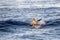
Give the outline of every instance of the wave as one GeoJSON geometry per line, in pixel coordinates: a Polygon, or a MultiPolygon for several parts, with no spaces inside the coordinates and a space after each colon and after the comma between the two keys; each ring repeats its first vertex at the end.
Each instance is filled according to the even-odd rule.
{"type": "MultiPolygon", "coordinates": [[[[2,24],[3,26],[6,25],[4,26],[13,25],[25,26],[29,25],[30,27],[31,23],[30,25],[31,21],[30,23],[26,22],[19,21],[13,20],[8,20],[4,21],[0,21],[0,28],[2,24]]],[[[60,19],[55,19],[57,20],[53,20],[49,21],[51,20],[47,21],[46,20],[46,25],[50,25],[48,26],[52,25],[56,25],[60,24],[60,19]]]]}
{"type": "MultiPolygon", "coordinates": [[[[30,22],[31,23],[32,22],[27,21],[23,21],[25,22],[21,21],[11,20],[7,20],[3,21],[0,21],[0,27],[2,27],[5,25],[5,26],[12,25],[16,25],[23,26],[27,26],[27,25],[31,26],[30,22]],[[1,25],[2,25],[3,26],[1,26],[1,25]]],[[[48,26],[53,25],[51,26],[55,25],[59,25],[60,23],[60,19],[57,19],[53,20],[48,20],[44,22],[46,22],[46,26],[48,26]]]]}

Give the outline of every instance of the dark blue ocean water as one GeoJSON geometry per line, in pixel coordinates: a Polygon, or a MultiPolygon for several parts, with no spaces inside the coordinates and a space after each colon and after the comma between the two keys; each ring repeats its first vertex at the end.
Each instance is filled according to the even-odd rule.
{"type": "Polygon", "coordinates": [[[56,7],[52,7],[48,8],[0,8],[0,40],[60,40],[60,8],[56,7]],[[43,19],[46,23],[47,24],[43,27],[41,28],[43,29],[39,29],[31,28],[31,26],[29,26],[31,22],[32,18],[38,19],[42,18],[42,21],[43,19]]]}

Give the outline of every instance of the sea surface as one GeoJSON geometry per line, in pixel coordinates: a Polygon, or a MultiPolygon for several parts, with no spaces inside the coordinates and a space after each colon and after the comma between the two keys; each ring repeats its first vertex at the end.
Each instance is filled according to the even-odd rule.
{"type": "Polygon", "coordinates": [[[56,7],[42,8],[10,8],[6,7],[8,8],[0,8],[0,40],[60,40],[60,7],[56,7]],[[43,19],[46,23],[46,25],[40,29],[36,29],[31,27],[32,26],[29,26],[33,17],[34,18],[37,20],[41,18],[42,18],[42,21],[43,19]]]}

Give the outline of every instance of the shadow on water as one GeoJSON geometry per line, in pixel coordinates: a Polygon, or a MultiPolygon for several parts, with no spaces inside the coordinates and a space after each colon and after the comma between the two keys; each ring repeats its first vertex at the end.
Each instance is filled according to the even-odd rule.
{"type": "Polygon", "coordinates": [[[55,19],[57,20],[47,21],[47,26],[55,26],[60,25],[60,19],[55,19]]]}
{"type": "Polygon", "coordinates": [[[10,32],[12,28],[13,29],[20,28],[26,28],[24,27],[28,28],[28,26],[32,26],[30,24],[25,22],[19,21],[7,20],[5,21],[0,21],[0,31],[6,32],[10,32]]]}
{"type": "Polygon", "coordinates": [[[55,19],[57,20],[52,20],[45,22],[47,23],[44,28],[46,28],[55,27],[60,26],[60,19],[55,19]]]}

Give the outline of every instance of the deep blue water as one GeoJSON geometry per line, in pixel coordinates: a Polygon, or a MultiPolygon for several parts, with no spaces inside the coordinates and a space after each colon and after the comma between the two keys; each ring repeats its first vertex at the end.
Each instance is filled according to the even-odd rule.
{"type": "Polygon", "coordinates": [[[56,7],[52,7],[48,8],[0,8],[0,40],[60,40],[60,8],[56,7]],[[29,26],[31,22],[32,18],[38,19],[42,18],[46,23],[47,24],[43,27],[41,28],[43,29],[39,29],[31,28],[31,26],[29,26]]]}

